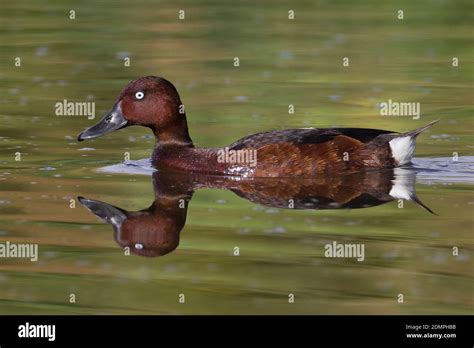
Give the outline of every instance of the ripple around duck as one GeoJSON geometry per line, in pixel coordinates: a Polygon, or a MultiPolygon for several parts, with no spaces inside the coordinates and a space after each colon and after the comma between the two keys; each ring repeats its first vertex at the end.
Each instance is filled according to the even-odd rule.
{"type": "Polygon", "coordinates": [[[450,157],[426,158],[414,158],[411,168],[417,172],[416,177],[418,182],[426,184],[433,183],[461,183],[474,184],[474,156],[463,156],[465,157],[460,157],[455,161],[450,157]]]}
{"type": "MultiPolygon", "coordinates": [[[[423,184],[442,183],[461,183],[474,184],[474,156],[463,156],[454,161],[452,157],[440,157],[432,158],[428,157],[422,158],[414,158],[411,166],[404,167],[404,169],[416,171],[416,181],[423,184]]],[[[99,172],[115,174],[150,175],[157,170],[151,166],[151,159],[142,159],[140,160],[130,161],[114,165],[103,167],[98,170],[99,172]]]]}
{"type": "Polygon", "coordinates": [[[133,160],[117,164],[104,167],[98,169],[98,171],[103,173],[120,174],[145,175],[150,175],[157,170],[151,166],[151,159],[142,159],[140,160],[133,160]]]}

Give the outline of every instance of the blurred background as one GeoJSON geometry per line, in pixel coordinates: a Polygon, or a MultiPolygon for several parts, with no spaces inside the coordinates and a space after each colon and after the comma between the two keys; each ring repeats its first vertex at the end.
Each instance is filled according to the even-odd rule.
{"type": "Polygon", "coordinates": [[[465,158],[473,155],[473,1],[236,1],[1,1],[0,17],[0,242],[39,243],[39,261],[0,259],[0,314],[397,314],[465,314],[473,312],[473,182],[445,182],[441,179],[416,184],[418,196],[440,216],[432,216],[409,202],[400,210],[395,202],[369,209],[346,211],[294,211],[257,206],[223,190],[198,190],[192,199],[178,249],[158,259],[124,255],[113,239],[112,230],[78,204],[70,209],[70,200],[80,195],[131,210],[146,209],[154,199],[150,176],[98,173],[97,168],[121,162],[128,151],[132,160],[150,157],[154,140],[147,128],[132,127],[92,141],[77,143],[76,134],[102,117],[126,83],[142,75],[163,76],[175,84],[186,107],[191,136],[198,147],[222,147],[246,135],[266,130],[305,127],[363,127],[407,131],[439,118],[441,122],[418,138],[416,157],[452,158],[454,152],[465,158]],[[331,241],[365,243],[366,261],[324,258],[324,244],[331,241]],[[380,116],[379,103],[389,100],[421,103],[421,118],[380,116]],[[96,103],[96,118],[55,116],[55,103],[63,101],[91,101],[96,103]],[[186,294],[186,304],[178,303],[178,293],[186,294]],[[240,246],[240,257],[232,256],[234,246],[240,246]],[[459,246],[459,257],[452,256],[452,246],[459,246]],[[288,293],[295,293],[295,303],[288,304],[288,293]],[[342,57],[349,57],[349,67],[342,67],[342,57]],[[397,294],[404,293],[404,304],[397,303],[397,294]],[[76,304],[69,303],[69,294],[76,294],[76,304]],[[295,114],[288,115],[289,104],[295,105],[295,114]],[[294,20],[288,20],[288,10],[294,10],[294,20]],[[21,57],[21,67],[15,67],[15,57],[21,57]],[[130,67],[124,67],[124,57],[130,57],[130,67]],[[452,67],[453,57],[459,58],[459,66],[452,67]],[[21,152],[21,161],[15,161],[15,152],[21,152]],[[178,19],[180,9],[184,11],[185,20],[178,19]],[[234,67],[234,58],[239,57],[240,67],[234,67]],[[398,19],[398,11],[403,10],[404,20],[398,19]],[[69,19],[71,10],[75,11],[75,20],[69,19]]]}

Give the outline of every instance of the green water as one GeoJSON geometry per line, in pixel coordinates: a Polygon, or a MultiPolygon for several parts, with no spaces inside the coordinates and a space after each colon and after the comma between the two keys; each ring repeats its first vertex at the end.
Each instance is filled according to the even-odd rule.
{"type": "Polygon", "coordinates": [[[77,203],[70,209],[70,200],[80,196],[100,200],[128,210],[146,209],[155,199],[150,176],[96,172],[100,168],[122,162],[127,151],[133,161],[150,156],[153,142],[147,129],[134,127],[83,143],[76,142],[76,135],[109,110],[122,87],[129,81],[143,75],[161,75],[175,84],[186,107],[191,136],[197,146],[222,147],[245,135],[265,130],[305,127],[363,127],[407,131],[439,118],[441,122],[418,138],[416,157],[473,157],[473,10],[471,1],[303,1],[299,2],[241,1],[227,4],[223,1],[140,1],[129,3],[122,1],[2,1],[0,13],[1,68],[0,78],[0,242],[39,243],[39,260],[0,259],[0,314],[140,314],[473,314],[473,182],[436,180],[416,182],[417,196],[439,215],[431,215],[408,201],[401,210],[396,202],[359,210],[291,210],[259,206],[222,189],[197,190],[192,198],[177,250],[159,258],[125,256],[113,238],[112,229],[77,203]],[[324,258],[325,243],[365,243],[366,260],[324,258]],[[421,118],[380,116],[377,104],[389,100],[421,103],[421,118]],[[55,116],[55,103],[63,100],[96,102],[96,118],[55,116]],[[131,67],[124,67],[123,56],[131,57],[131,67]],[[288,10],[295,10],[295,20],[288,20],[288,10]],[[185,10],[185,20],[178,20],[178,10],[185,10]],[[289,104],[295,105],[295,114],[287,114],[289,104]],[[397,19],[397,10],[404,10],[404,20],[397,19]],[[69,10],[76,10],[76,20],[69,19],[69,10]],[[296,297],[294,303],[287,303],[290,292],[296,297]],[[15,57],[21,57],[21,67],[15,67],[15,57]],[[349,57],[349,66],[343,67],[342,58],[349,57]],[[453,57],[460,59],[457,68],[452,66],[453,57]],[[239,246],[240,256],[233,256],[235,246],[239,246]],[[459,247],[459,255],[453,256],[453,246],[459,247]],[[179,294],[185,294],[185,303],[179,303],[179,294]],[[234,67],[234,58],[239,57],[240,67],[234,67]],[[404,303],[397,302],[399,293],[404,295],[404,303]],[[76,303],[70,303],[70,293],[75,295],[76,303]],[[14,160],[18,151],[22,160],[14,160]]]}

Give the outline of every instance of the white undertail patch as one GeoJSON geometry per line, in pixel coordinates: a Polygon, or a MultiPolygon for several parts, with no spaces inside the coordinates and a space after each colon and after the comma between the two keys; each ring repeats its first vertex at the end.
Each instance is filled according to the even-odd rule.
{"type": "Polygon", "coordinates": [[[404,169],[400,168],[395,168],[394,173],[394,178],[392,181],[392,187],[389,195],[396,199],[411,200],[414,195],[414,175],[410,175],[410,172],[404,169]]]}
{"type": "Polygon", "coordinates": [[[392,153],[393,158],[396,160],[397,164],[401,166],[410,162],[413,156],[415,148],[415,137],[409,136],[402,136],[404,137],[399,137],[392,139],[389,143],[392,153]]]}

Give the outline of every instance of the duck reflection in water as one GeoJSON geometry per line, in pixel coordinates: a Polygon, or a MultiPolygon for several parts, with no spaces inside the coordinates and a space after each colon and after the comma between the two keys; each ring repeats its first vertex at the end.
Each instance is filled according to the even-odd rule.
{"type": "Polygon", "coordinates": [[[373,207],[396,200],[406,200],[414,202],[429,212],[435,214],[417,198],[414,189],[416,171],[398,168],[380,171],[368,171],[347,175],[337,175],[308,178],[248,178],[213,176],[198,174],[183,174],[155,172],[152,177],[155,199],[151,206],[139,211],[127,211],[104,202],[78,197],[79,202],[97,216],[113,226],[115,241],[123,248],[128,247],[132,253],[142,256],[154,257],[165,255],[176,249],[179,243],[180,233],[185,224],[188,206],[195,189],[208,188],[226,189],[254,203],[277,208],[300,209],[359,209],[373,207]]]}

